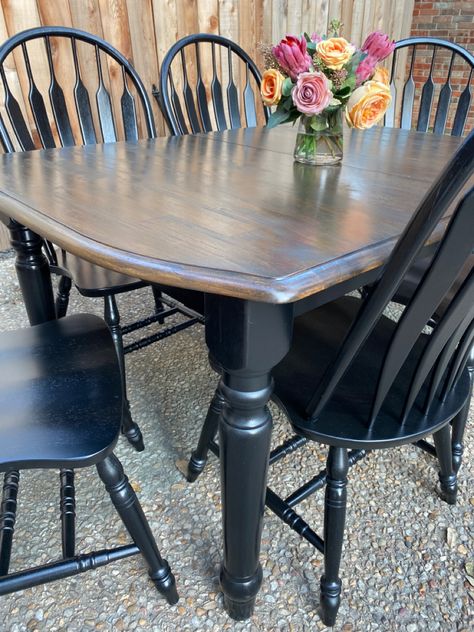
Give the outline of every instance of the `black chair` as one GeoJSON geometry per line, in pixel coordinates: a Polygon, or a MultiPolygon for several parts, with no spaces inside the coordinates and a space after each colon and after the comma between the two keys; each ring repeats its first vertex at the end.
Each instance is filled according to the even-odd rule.
{"type": "Polygon", "coordinates": [[[230,40],[221,36],[201,33],[188,36],[181,39],[172,46],[163,59],[160,75],[160,88],[153,90],[172,135],[206,132],[257,126],[260,120],[262,125],[268,120],[269,109],[262,105],[260,94],[261,75],[255,63],[242,48],[230,40]],[[223,89],[227,95],[224,99],[223,89]],[[210,110],[209,101],[213,104],[210,110]]]}
{"type": "Polygon", "coordinates": [[[118,459],[113,453],[120,432],[122,411],[122,383],[120,367],[112,337],[104,321],[96,316],[79,314],[24,329],[0,333],[0,471],[5,472],[2,502],[0,512],[0,591],[1,595],[77,574],[138,553],[143,555],[156,588],[174,605],[178,599],[174,578],[166,561],[162,559],[143,511],[118,459]],[[62,559],[40,566],[8,574],[15,521],[20,470],[37,468],[60,469],[61,495],[62,559]],[[74,469],[95,465],[116,509],[134,543],[77,556],[75,550],[75,514],[74,469]]]}
{"type": "MultiPolygon", "coordinates": [[[[474,63],[474,55],[457,44],[443,40],[425,37],[411,37],[396,43],[391,66],[392,107],[385,117],[385,125],[393,127],[397,120],[401,128],[409,129],[416,124],[417,131],[439,134],[450,133],[456,136],[465,135],[468,116],[473,112],[472,99],[472,87],[474,63]],[[402,95],[400,112],[395,116],[396,92],[394,78],[400,74],[405,75],[400,67],[400,57],[405,50],[408,58],[402,58],[403,69],[408,72],[402,95]],[[458,99],[453,98],[451,82],[453,72],[462,72],[468,76],[465,86],[458,99]],[[429,71],[420,76],[418,64],[429,65],[429,71]],[[443,81],[436,97],[436,85],[432,80],[437,78],[443,81]],[[415,121],[415,103],[417,103],[417,117],[415,121]],[[437,64],[442,64],[438,70],[437,64]],[[423,84],[419,85],[423,78],[423,84]]],[[[429,264],[430,258],[424,257],[414,262],[392,299],[397,303],[407,305],[413,296],[429,264]]],[[[467,404],[463,415],[464,421],[459,420],[453,438],[453,456],[455,468],[459,468],[463,451],[463,438],[469,407],[467,404]]],[[[431,325],[435,325],[453,297],[449,292],[441,307],[433,317],[431,325]]],[[[474,346],[467,362],[471,378],[471,393],[474,383],[474,346]]],[[[463,281],[473,261],[472,257],[459,279],[459,283],[463,281]]]]}
{"type": "MultiPolygon", "coordinates": [[[[28,151],[40,148],[114,142],[122,138],[132,141],[156,136],[150,101],[139,76],[127,59],[107,42],[91,34],[67,27],[39,27],[24,31],[10,38],[0,48],[0,71],[5,119],[0,118],[0,142],[5,152],[28,151]],[[21,65],[29,84],[28,100],[22,109],[14,95],[14,89],[9,83],[5,63],[11,55],[15,55],[15,66],[20,70],[21,65]],[[64,91],[59,82],[54,60],[58,49],[61,55],[62,69],[67,68],[69,81],[64,91]],[[43,85],[46,71],[48,86],[43,85]],[[88,70],[95,68],[96,77],[88,70]],[[91,90],[96,91],[93,99],[91,90]]],[[[143,439],[137,424],[132,419],[126,392],[124,354],[141,348],[199,321],[199,315],[163,297],[160,288],[153,287],[156,311],[155,315],[121,327],[116,295],[144,287],[148,283],[94,265],[44,241],[44,249],[49,261],[51,271],[60,276],[56,308],[58,318],[66,314],[72,281],[83,296],[103,298],[104,302],[104,317],[111,330],[122,367],[124,401],[123,432],[136,450],[143,450],[143,439]],[[178,312],[185,315],[188,320],[124,346],[123,335],[156,322],[163,323],[165,318],[178,312]]],[[[20,248],[17,232],[22,228],[15,222],[9,222],[14,247],[20,248]]]]}
{"type": "Polygon", "coordinates": [[[471,104],[474,57],[471,53],[459,45],[442,39],[426,37],[412,37],[397,41],[392,59],[391,78],[392,103],[385,116],[385,126],[412,129],[423,132],[432,131],[436,134],[443,134],[448,130],[455,136],[463,136],[468,115],[472,111],[471,104]],[[468,75],[466,84],[459,98],[453,98],[453,89],[451,83],[454,72],[459,73],[463,71],[468,75]],[[404,79],[402,96],[400,102],[400,110],[396,111],[399,102],[397,98],[396,77],[404,79]],[[437,95],[436,83],[441,80],[443,82],[437,95]],[[422,67],[429,66],[429,72],[425,71],[422,67]]]}
{"type": "MultiPolygon", "coordinates": [[[[321,618],[326,625],[334,625],[340,601],[341,583],[339,572],[345,518],[347,470],[371,450],[414,443],[439,458],[440,497],[451,505],[456,501],[457,475],[461,462],[455,439],[463,428],[471,394],[471,384],[467,362],[474,339],[474,273],[471,255],[474,245],[474,189],[470,190],[458,205],[443,239],[437,248],[415,293],[408,302],[402,317],[396,322],[382,314],[440,219],[473,172],[474,160],[474,131],[457,152],[441,176],[426,195],[398,242],[378,281],[363,299],[347,296],[295,319],[292,349],[273,372],[275,386],[273,399],[285,412],[297,434],[270,454],[270,464],[288,455],[310,439],[330,446],[326,469],[319,473],[284,500],[268,487],[266,505],[288,525],[325,555],[325,571],[321,581],[321,618]],[[326,484],[324,540],[294,511],[293,507],[326,484]],[[422,332],[438,311],[439,315],[430,335],[422,332]],[[434,446],[424,439],[433,434],[434,446]],[[465,279],[458,283],[461,272],[465,279]]],[[[208,449],[219,455],[219,446],[213,441],[224,401],[218,387],[189,466],[187,480],[194,481],[205,465],[208,449]]]]}

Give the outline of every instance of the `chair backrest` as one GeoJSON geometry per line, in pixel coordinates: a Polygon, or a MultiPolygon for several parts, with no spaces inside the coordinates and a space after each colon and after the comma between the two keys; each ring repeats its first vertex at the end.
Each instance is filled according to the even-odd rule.
{"type": "Polygon", "coordinates": [[[156,136],[151,104],[140,77],[126,58],[112,46],[98,37],[76,29],[65,27],[39,27],[24,31],[8,39],[0,48],[0,142],[6,152],[105,142],[114,142],[121,139],[135,140],[141,137],[152,138],[156,136]],[[17,85],[9,85],[13,66],[18,74],[24,98],[17,85]],[[61,62],[60,66],[55,60],[56,56],[61,62]]]}
{"type": "MultiPolygon", "coordinates": [[[[363,304],[334,361],[317,387],[307,409],[308,414],[315,419],[326,404],[351,363],[371,334],[406,273],[452,202],[474,171],[474,132],[472,132],[425,196],[397,243],[377,282],[363,304]]],[[[399,321],[392,339],[387,343],[377,386],[375,392],[369,424],[373,423],[399,372],[423,331],[445,296],[452,287],[474,248],[474,188],[471,188],[457,206],[423,278],[399,321]]],[[[430,405],[450,362],[452,366],[444,384],[444,395],[458,377],[469,352],[473,337],[474,301],[474,272],[472,268],[465,281],[457,291],[425,347],[421,358],[414,372],[404,408],[400,413],[400,421],[405,419],[429,373],[432,372],[432,381],[426,406],[430,405]]]]}
{"type": "Polygon", "coordinates": [[[411,129],[415,127],[417,131],[427,132],[432,130],[436,134],[443,134],[448,130],[455,136],[463,136],[468,115],[474,115],[474,108],[471,107],[474,55],[459,45],[442,39],[426,37],[410,37],[396,43],[392,59],[391,76],[392,103],[385,117],[385,125],[389,127],[399,126],[403,129],[411,129]],[[402,89],[401,99],[397,94],[402,89]]]}
{"type": "Polygon", "coordinates": [[[243,49],[232,41],[221,36],[209,34],[196,34],[183,38],[170,48],[162,63],[160,77],[160,89],[157,97],[172,135],[177,135],[256,126],[260,121],[263,125],[268,119],[268,109],[263,106],[259,92],[261,76],[257,66],[243,49]],[[226,98],[222,95],[225,89],[226,98]]]}

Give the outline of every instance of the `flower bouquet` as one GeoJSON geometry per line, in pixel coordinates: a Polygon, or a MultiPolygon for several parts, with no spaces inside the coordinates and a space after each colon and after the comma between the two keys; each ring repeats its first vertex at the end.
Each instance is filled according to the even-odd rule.
{"type": "Polygon", "coordinates": [[[391,101],[388,71],[378,64],[393,51],[395,43],[379,31],[369,35],[360,49],[339,35],[342,24],[336,20],[332,20],[330,26],[331,36],[305,35],[300,37],[288,35],[276,46],[262,46],[266,69],[262,75],[261,90],[262,100],[266,106],[277,106],[268,121],[268,128],[286,122],[300,120],[294,155],[297,161],[313,164],[333,164],[342,160],[342,116],[344,112],[348,125],[359,129],[370,128],[382,119],[391,101]]]}

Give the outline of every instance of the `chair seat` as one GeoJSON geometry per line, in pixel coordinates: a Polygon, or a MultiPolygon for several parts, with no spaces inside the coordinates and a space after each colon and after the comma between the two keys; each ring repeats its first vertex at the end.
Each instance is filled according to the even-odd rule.
{"type": "Polygon", "coordinates": [[[286,412],[296,432],[310,439],[331,445],[368,449],[388,447],[411,442],[434,432],[455,416],[463,406],[469,394],[469,379],[467,369],[443,403],[436,396],[430,408],[429,415],[425,415],[423,404],[429,387],[429,376],[422,388],[405,422],[401,425],[402,406],[411,383],[412,375],[429,336],[424,333],[419,339],[394,383],[371,429],[368,429],[371,407],[386,349],[397,324],[387,317],[383,316],[362,350],[353,362],[318,419],[310,420],[305,410],[326,369],[333,360],[362,303],[360,299],[353,297],[344,297],[336,301],[304,315],[296,319],[291,350],[273,372],[275,382],[274,399],[286,412]]]}
{"type": "Polygon", "coordinates": [[[144,287],[149,284],[147,282],[98,266],[56,247],[58,266],[60,272],[64,270],[72,279],[74,284],[80,293],[85,296],[94,297],[103,296],[111,293],[116,294],[130,291],[144,287]]]}
{"type": "Polygon", "coordinates": [[[79,314],[20,330],[0,333],[0,470],[46,467],[84,467],[99,462],[112,451],[119,435],[122,411],[122,395],[120,374],[116,352],[107,326],[98,316],[79,314]]]}

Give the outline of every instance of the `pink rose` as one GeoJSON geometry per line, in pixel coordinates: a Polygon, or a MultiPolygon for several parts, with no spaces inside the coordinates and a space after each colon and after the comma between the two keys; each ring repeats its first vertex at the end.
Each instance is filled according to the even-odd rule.
{"type": "Polygon", "coordinates": [[[327,77],[320,71],[314,72],[304,72],[299,75],[296,84],[292,90],[292,99],[298,111],[304,114],[313,115],[321,113],[329,104],[333,96],[330,87],[330,83],[327,77]]]}
{"type": "Polygon", "coordinates": [[[307,52],[307,45],[305,37],[298,38],[294,36],[287,35],[286,38],[282,39],[279,45],[275,46],[271,51],[282,69],[294,80],[299,73],[307,71],[311,64],[311,58],[307,52]]]}
{"type": "Polygon", "coordinates": [[[370,78],[375,71],[375,68],[378,62],[376,58],[369,54],[369,55],[362,60],[358,66],[356,70],[356,85],[359,86],[360,85],[370,78]]]}
{"type": "Polygon", "coordinates": [[[387,35],[381,32],[377,31],[370,34],[366,39],[361,49],[362,51],[367,52],[370,56],[374,57],[377,61],[381,61],[394,51],[395,41],[390,41],[387,35]]]}
{"type": "Polygon", "coordinates": [[[322,37],[320,36],[315,32],[311,35],[311,41],[315,43],[322,41],[322,37]]]}

